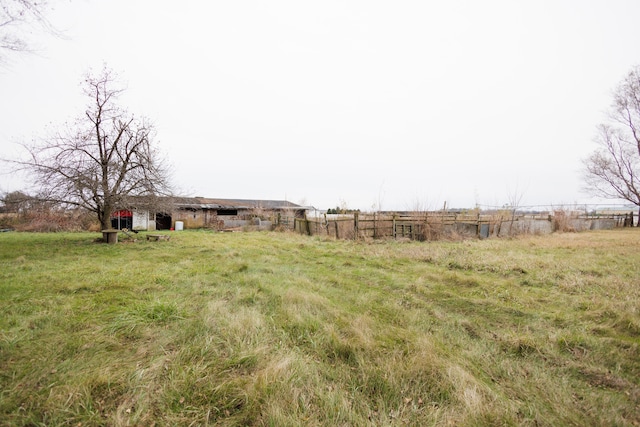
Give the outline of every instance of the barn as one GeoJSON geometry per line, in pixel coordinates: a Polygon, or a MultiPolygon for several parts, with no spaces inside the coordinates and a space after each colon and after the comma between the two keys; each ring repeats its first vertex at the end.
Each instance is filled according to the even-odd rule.
{"type": "Polygon", "coordinates": [[[197,197],[176,197],[164,202],[164,206],[171,206],[163,211],[154,211],[144,208],[121,209],[112,214],[112,227],[116,229],[128,228],[135,230],[163,230],[174,229],[177,221],[184,229],[198,229],[203,228],[223,231],[241,228],[249,226],[261,229],[270,229],[286,218],[304,218],[305,212],[315,208],[301,206],[288,201],[272,200],[226,199],[197,197]]]}

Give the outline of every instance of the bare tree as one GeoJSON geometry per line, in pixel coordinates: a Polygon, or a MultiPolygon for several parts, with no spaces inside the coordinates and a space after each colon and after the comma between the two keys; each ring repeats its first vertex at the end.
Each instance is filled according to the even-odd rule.
{"type": "Polygon", "coordinates": [[[623,199],[632,203],[640,208],[640,66],[635,66],[618,86],[613,94],[613,100],[609,115],[609,123],[599,125],[596,140],[599,148],[590,155],[584,162],[584,172],[586,188],[591,194],[607,198],[623,199]]]}
{"type": "Polygon", "coordinates": [[[7,52],[24,52],[32,50],[31,34],[34,29],[43,30],[49,33],[59,35],[58,31],[54,28],[46,18],[44,13],[48,3],[46,0],[0,0],[0,62],[6,61],[6,56],[7,52]]]}
{"type": "Polygon", "coordinates": [[[29,155],[27,159],[12,161],[22,170],[28,172],[39,189],[40,199],[65,205],[83,208],[95,214],[103,229],[110,228],[110,216],[115,209],[123,209],[144,204],[147,209],[160,196],[170,195],[169,171],[152,142],[154,129],[147,119],[138,119],[117,105],[116,100],[123,90],[118,87],[116,77],[111,70],[104,68],[98,75],[88,74],[84,83],[84,91],[91,100],[84,116],[45,139],[40,144],[24,145],[29,155]]]}
{"type": "Polygon", "coordinates": [[[0,201],[3,205],[2,210],[5,212],[20,214],[25,213],[29,208],[33,199],[32,197],[25,193],[20,191],[13,191],[6,193],[0,197],[0,201]]]}

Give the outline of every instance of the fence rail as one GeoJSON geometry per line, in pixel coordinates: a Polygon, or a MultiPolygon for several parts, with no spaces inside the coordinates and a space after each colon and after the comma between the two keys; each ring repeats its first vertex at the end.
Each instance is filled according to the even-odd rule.
{"type": "Polygon", "coordinates": [[[299,233],[309,235],[324,235],[342,239],[390,239],[433,240],[450,237],[478,237],[482,238],[512,236],[522,234],[548,234],[555,231],[581,231],[591,229],[608,229],[634,225],[634,213],[609,215],[589,215],[563,212],[536,214],[503,213],[483,214],[468,214],[437,212],[426,212],[413,214],[376,213],[371,214],[353,213],[354,214],[308,216],[304,218],[279,217],[276,226],[294,230],[299,233]]]}

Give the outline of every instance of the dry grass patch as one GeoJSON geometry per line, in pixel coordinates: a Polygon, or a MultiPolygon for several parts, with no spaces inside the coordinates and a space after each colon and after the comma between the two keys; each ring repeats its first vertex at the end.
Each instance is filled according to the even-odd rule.
{"type": "Polygon", "coordinates": [[[0,244],[0,425],[224,425],[311,425],[640,425],[640,251],[640,230],[617,230],[510,239],[454,242],[349,242],[279,233],[234,233],[180,232],[161,245],[143,239],[123,245],[96,245],[93,234],[1,234],[0,244]]]}

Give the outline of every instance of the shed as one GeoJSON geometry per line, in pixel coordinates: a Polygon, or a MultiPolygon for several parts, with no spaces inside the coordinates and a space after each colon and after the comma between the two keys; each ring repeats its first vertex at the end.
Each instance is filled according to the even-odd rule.
{"type": "Polygon", "coordinates": [[[175,221],[181,221],[185,229],[194,229],[203,228],[221,230],[228,230],[250,226],[262,229],[271,229],[280,217],[295,218],[303,218],[306,211],[315,208],[302,206],[285,200],[228,199],[197,197],[174,197],[168,205],[172,206],[169,212],[151,212],[145,209],[118,210],[112,217],[112,222],[116,228],[125,228],[117,225],[126,223],[136,230],[158,230],[175,228],[175,221]],[[131,218],[131,221],[122,221],[123,218],[131,218]]]}

